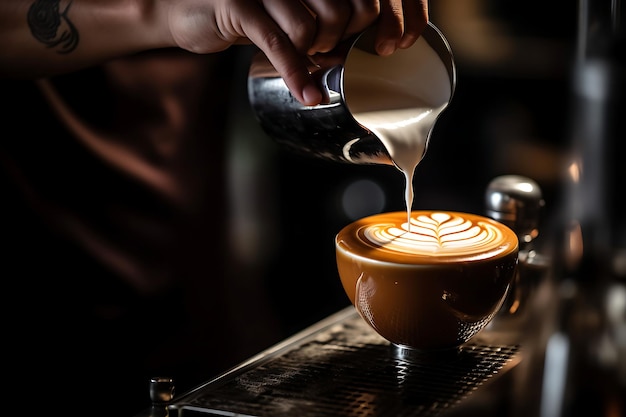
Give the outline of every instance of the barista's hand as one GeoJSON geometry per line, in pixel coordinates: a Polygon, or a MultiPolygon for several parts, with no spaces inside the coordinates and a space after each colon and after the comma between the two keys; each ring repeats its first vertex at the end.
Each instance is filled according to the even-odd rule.
{"type": "Polygon", "coordinates": [[[198,53],[209,53],[225,49],[236,43],[252,42],[264,51],[270,61],[281,75],[294,96],[305,105],[317,105],[323,97],[307,71],[308,55],[331,50],[339,41],[363,30],[375,22],[379,25],[376,46],[379,54],[386,55],[393,53],[398,48],[408,48],[418,39],[428,20],[427,0],[214,0],[209,2],[205,0],[176,1],[168,6],[168,24],[175,43],[181,48],[198,53]]]}
{"type": "Polygon", "coordinates": [[[423,31],[428,19],[427,0],[105,0],[77,1],[69,0],[1,0],[0,8],[0,76],[41,77],[68,72],[131,54],[159,48],[178,47],[197,53],[212,53],[221,51],[237,43],[253,43],[263,50],[297,99],[308,105],[320,104],[322,96],[306,68],[310,61],[307,56],[333,49],[339,41],[361,31],[376,22],[378,29],[376,48],[381,55],[388,55],[397,49],[410,47],[423,31]]]}

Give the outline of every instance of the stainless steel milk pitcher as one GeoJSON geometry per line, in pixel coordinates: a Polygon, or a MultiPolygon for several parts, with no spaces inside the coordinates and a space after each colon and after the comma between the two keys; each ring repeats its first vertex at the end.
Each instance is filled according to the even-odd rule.
{"type": "MultiPolygon", "coordinates": [[[[263,130],[278,143],[299,153],[339,162],[358,164],[378,164],[395,165],[388,151],[374,132],[356,121],[346,102],[345,82],[347,77],[369,76],[391,80],[403,90],[423,90],[428,88],[430,74],[422,74],[418,71],[432,71],[424,66],[426,60],[420,52],[419,43],[435,51],[427,59],[440,59],[446,73],[442,75],[449,81],[449,94],[443,98],[446,103],[433,103],[434,108],[443,104],[440,111],[450,102],[456,83],[456,71],[449,43],[438,29],[430,21],[415,46],[406,50],[400,50],[388,57],[382,57],[373,52],[373,28],[339,44],[332,52],[315,55],[315,67],[310,71],[318,81],[325,96],[323,103],[315,106],[305,106],[293,97],[282,79],[263,52],[258,52],[252,59],[248,79],[248,91],[251,107],[263,130]],[[345,64],[355,49],[367,52],[368,60],[386,60],[383,74],[368,74],[369,64],[359,65],[348,72],[345,64]],[[408,69],[414,75],[405,78],[408,69]],[[394,61],[404,51],[401,60],[394,61]]],[[[395,91],[389,90],[390,96],[395,91]]]]}

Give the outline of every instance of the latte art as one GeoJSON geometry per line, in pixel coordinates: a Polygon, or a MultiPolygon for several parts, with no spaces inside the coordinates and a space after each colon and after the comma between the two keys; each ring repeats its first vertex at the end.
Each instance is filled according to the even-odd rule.
{"type": "Polygon", "coordinates": [[[430,264],[460,262],[473,262],[501,257],[517,250],[518,238],[512,230],[489,218],[475,214],[447,211],[416,210],[410,212],[409,216],[404,212],[395,212],[381,213],[358,220],[349,225],[339,235],[339,247],[378,261],[406,264],[430,264]]]}
{"type": "Polygon", "coordinates": [[[457,214],[438,212],[433,212],[410,218],[410,224],[404,223],[399,227],[394,224],[373,224],[367,225],[360,231],[366,240],[372,243],[377,249],[392,252],[402,252],[408,254],[420,254],[433,256],[460,255],[470,255],[482,250],[489,250],[497,247],[505,242],[501,229],[489,223],[473,219],[457,214]]]}

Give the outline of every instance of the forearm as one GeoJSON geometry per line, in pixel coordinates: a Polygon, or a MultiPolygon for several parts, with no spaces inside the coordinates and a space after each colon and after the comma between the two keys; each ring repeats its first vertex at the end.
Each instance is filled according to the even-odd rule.
{"type": "Polygon", "coordinates": [[[284,0],[280,1],[238,0],[0,0],[0,76],[40,77],[82,68],[125,55],[156,48],[177,47],[196,53],[210,53],[222,51],[234,44],[252,42],[266,54],[296,98],[308,106],[321,103],[322,93],[309,71],[310,59],[306,56],[330,51],[341,41],[363,30],[375,22],[379,25],[376,42],[378,53],[389,55],[399,48],[408,48],[416,41],[427,22],[427,0],[284,0]]]}
{"type": "Polygon", "coordinates": [[[175,46],[168,31],[163,31],[169,26],[158,20],[166,18],[158,6],[160,0],[3,0],[0,5],[0,76],[27,78],[35,78],[75,70],[99,63],[109,59],[150,49],[175,46]]]}

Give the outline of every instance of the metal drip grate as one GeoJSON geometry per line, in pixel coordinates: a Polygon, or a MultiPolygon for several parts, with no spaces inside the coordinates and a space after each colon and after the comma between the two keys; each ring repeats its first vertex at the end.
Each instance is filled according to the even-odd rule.
{"type": "Polygon", "coordinates": [[[465,345],[458,350],[404,359],[395,354],[393,346],[368,327],[353,309],[346,309],[318,328],[302,334],[272,351],[267,352],[225,375],[195,390],[178,401],[174,407],[182,416],[196,415],[297,417],[344,416],[358,417],[375,416],[434,416],[452,407],[490,378],[499,373],[518,353],[518,346],[483,344],[479,342],[465,345]]]}

